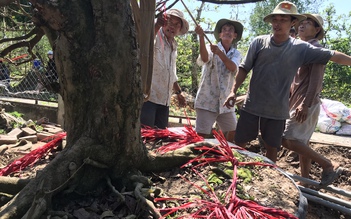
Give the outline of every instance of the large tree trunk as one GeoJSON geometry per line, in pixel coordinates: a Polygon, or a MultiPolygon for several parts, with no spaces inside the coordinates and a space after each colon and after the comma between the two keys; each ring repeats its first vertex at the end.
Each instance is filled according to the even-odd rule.
{"type": "Polygon", "coordinates": [[[146,152],[141,143],[140,132],[139,114],[142,98],[137,46],[134,25],[129,1],[123,0],[93,0],[77,1],[65,0],[58,1],[58,5],[37,5],[37,1],[32,1],[34,7],[40,8],[36,17],[45,30],[49,40],[53,43],[54,53],[59,74],[62,95],[65,105],[65,126],[67,133],[67,146],[55,159],[10,202],[0,209],[0,218],[19,218],[26,213],[34,200],[34,204],[49,205],[52,196],[65,189],[76,190],[83,192],[93,188],[108,172],[121,173],[139,165],[145,158],[146,152]]]}

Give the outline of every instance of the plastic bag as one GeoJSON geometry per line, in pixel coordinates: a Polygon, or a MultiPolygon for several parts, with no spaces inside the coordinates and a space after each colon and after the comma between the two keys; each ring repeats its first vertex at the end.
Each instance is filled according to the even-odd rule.
{"type": "Polygon", "coordinates": [[[340,129],[341,125],[341,123],[337,121],[337,120],[330,117],[327,114],[324,110],[324,109],[321,104],[321,107],[317,125],[315,129],[323,133],[335,133],[340,129]]]}
{"type": "Polygon", "coordinates": [[[346,123],[342,123],[341,126],[341,127],[336,133],[336,135],[350,135],[351,137],[351,124],[346,123]]]}
{"type": "Polygon", "coordinates": [[[327,99],[322,99],[322,107],[326,113],[329,117],[336,120],[340,122],[346,122],[351,123],[351,110],[348,108],[342,103],[341,102],[327,99]]]}

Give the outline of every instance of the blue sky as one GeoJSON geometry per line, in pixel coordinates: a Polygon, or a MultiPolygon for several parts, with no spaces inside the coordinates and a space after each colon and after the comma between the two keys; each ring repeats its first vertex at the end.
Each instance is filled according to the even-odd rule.
{"type": "MultiPolygon", "coordinates": [[[[336,10],[337,15],[346,14],[348,14],[351,10],[351,4],[350,4],[346,2],[350,0],[328,0],[323,4],[322,9],[325,9],[329,4],[333,3],[336,10]]],[[[218,12],[203,12],[202,17],[206,17],[210,19],[215,22],[218,18],[231,17],[228,15],[227,17],[225,14],[230,12],[231,9],[226,5],[222,5],[220,6],[216,4],[210,3],[206,3],[211,7],[219,6],[221,8],[216,11],[218,12]]],[[[249,13],[250,15],[250,10],[254,7],[255,3],[247,3],[249,4],[244,4],[238,5],[239,16],[238,19],[242,21],[248,18],[249,13]]],[[[196,6],[200,6],[201,2],[197,0],[183,0],[183,1],[190,10],[193,10],[196,6]]],[[[183,11],[186,11],[183,5],[180,1],[172,8],[177,8],[183,11]]],[[[192,25],[194,24],[193,23],[190,17],[186,12],[185,15],[188,19],[191,24],[192,25]]],[[[194,13],[193,16],[195,16],[194,13]]]]}
{"type": "Polygon", "coordinates": [[[328,4],[333,3],[335,7],[337,14],[347,14],[351,11],[351,7],[350,2],[347,2],[347,0],[328,0],[326,5],[330,5],[328,4]]]}

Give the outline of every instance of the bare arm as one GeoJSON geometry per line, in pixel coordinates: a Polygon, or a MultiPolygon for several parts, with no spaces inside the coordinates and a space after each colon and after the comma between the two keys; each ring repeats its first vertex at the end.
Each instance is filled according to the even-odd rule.
{"type": "Polygon", "coordinates": [[[308,111],[309,107],[311,107],[314,102],[315,99],[319,92],[320,92],[323,81],[323,77],[325,68],[325,65],[319,64],[313,64],[311,68],[311,73],[308,87],[304,98],[302,102],[296,109],[295,113],[296,121],[301,123],[305,121],[308,117],[308,111]]]}
{"type": "Polygon", "coordinates": [[[178,105],[181,107],[185,107],[186,105],[186,101],[183,95],[182,94],[181,88],[177,82],[174,82],[173,87],[173,89],[177,96],[178,100],[178,105]]]}
{"type": "Polygon", "coordinates": [[[165,19],[163,14],[160,14],[157,18],[155,25],[154,31],[155,31],[154,37],[155,35],[155,38],[157,34],[161,27],[165,26],[167,21],[165,19]]]}
{"type": "Polygon", "coordinates": [[[227,99],[223,105],[224,106],[225,106],[228,108],[234,107],[236,98],[236,93],[238,89],[242,84],[246,78],[248,73],[245,69],[241,68],[239,68],[239,71],[236,76],[235,79],[232,90],[227,99]]]}
{"type": "Polygon", "coordinates": [[[204,63],[208,62],[209,58],[209,56],[208,52],[206,48],[204,37],[204,33],[202,27],[198,25],[197,27],[196,25],[195,32],[199,35],[200,47],[200,53],[201,59],[204,63]]]}
{"type": "Polygon", "coordinates": [[[308,87],[306,92],[305,97],[302,103],[308,107],[311,107],[316,97],[320,91],[322,86],[324,73],[325,69],[325,65],[319,64],[313,64],[311,67],[311,73],[308,87]]]}
{"type": "Polygon", "coordinates": [[[181,88],[177,82],[174,82],[173,87],[173,91],[176,93],[181,93],[181,88]]]}
{"type": "MultiPolygon", "coordinates": [[[[215,55],[216,53],[223,62],[228,70],[232,72],[236,72],[237,70],[237,65],[230,59],[226,56],[226,54],[219,49],[218,48],[214,50],[213,51],[215,55]]],[[[211,50],[212,48],[214,46],[211,46],[211,50]]]]}
{"type": "Polygon", "coordinates": [[[343,53],[336,51],[335,52],[333,56],[332,56],[330,60],[338,64],[351,66],[351,56],[349,56],[343,53]]]}

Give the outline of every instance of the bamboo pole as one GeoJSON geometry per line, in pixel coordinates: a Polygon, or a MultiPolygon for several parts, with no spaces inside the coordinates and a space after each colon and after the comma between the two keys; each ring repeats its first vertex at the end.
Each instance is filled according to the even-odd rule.
{"type": "Polygon", "coordinates": [[[305,193],[302,194],[308,199],[308,200],[325,206],[329,208],[334,209],[348,215],[351,215],[351,209],[348,208],[335,203],[330,202],[318,197],[305,193]]]}
{"type": "MultiPolygon", "coordinates": [[[[197,27],[198,25],[198,23],[197,23],[195,18],[193,16],[190,11],[187,7],[183,1],[184,0],[180,0],[187,11],[197,27]]],[[[209,39],[205,33],[204,32],[204,36],[209,43],[211,45],[212,45],[211,41],[209,39]]]]}
{"type": "Polygon", "coordinates": [[[315,190],[303,187],[299,187],[299,188],[303,193],[307,193],[316,197],[322,198],[323,199],[334,203],[345,207],[349,209],[351,209],[351,203],[348,201],[338,198],[337,197],[326,194],[319,191],[315,191],[315,190]]]}

